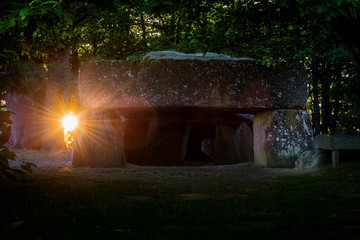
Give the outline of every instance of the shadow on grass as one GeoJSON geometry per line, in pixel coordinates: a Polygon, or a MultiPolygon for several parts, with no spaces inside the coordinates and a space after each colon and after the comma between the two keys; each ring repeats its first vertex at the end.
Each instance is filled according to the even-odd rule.
{"type": "Polygon", "coordinates": [[[155,189],[149,188],[142,188],[124,183],[97,183],[90,185],[57,184],[51,179],[34,179],[19,183],[0,185],[0,213],[1,239],[305,239],[359,239],[360,205],[360,163],[345,163],[340,165],[340,171],[333,171],[329,165],[324,168],[324,173],[317,175],[302,175],[279,177],[255,187],[234,189],[227,193],[223,191],[209,195],[200,193],[184,194],[164,188],[155,189]]]}

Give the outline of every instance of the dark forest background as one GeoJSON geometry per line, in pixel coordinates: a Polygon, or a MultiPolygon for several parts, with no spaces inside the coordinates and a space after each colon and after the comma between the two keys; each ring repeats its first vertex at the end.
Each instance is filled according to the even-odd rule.
{"type": "MultiPolygon", "coordinates": [[[[161,0],[128,0],[124,1],[112,0],[93,0],[79,1],[61,0],[57,1],[35,0],[31,1],[13,0],[0,2],[0,87],[2,100],[10,92],[29,94],[41,83],[39,79],[47,79],[51,74],[58,85],[74,85],[82,62],[103,59],[138,59],[150,51],[165,50],[189,53],[203,53],[210,52],[223,53],[235,57],[247,57],[257,59],[266,65],[275,65],[279,63],[294,64],[304,63],[308,76],[308,98],[307,110],[311,117],[315,134],[359,134],[360,122],[360,83],[359,79],[360,59],[360,15],[360,1],[356,0],[265,0],[225,0],[221,1],[201,0],[177,0],[173,1],[161,0]]],[[[2,122],[7,122],[7,115],[3,112],[2,122]]],[[[4,109],[6,103],[2,101],[4,109]]]]}

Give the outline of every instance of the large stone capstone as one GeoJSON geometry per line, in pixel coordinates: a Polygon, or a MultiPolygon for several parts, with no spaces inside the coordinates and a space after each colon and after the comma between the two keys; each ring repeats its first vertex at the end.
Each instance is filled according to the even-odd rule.
{"type": "Polygon", "coordinates": [[[83,108],[118,108],[131,111],[155,108],[158,113],[167,112],[171,109],[187,111],[193,110],[195,112],[244,113],[248,112],[252,113],[270,109],[295,109],[304,107],[307,99],[306,80],[303,67],[289,67],[283,66],[267,67],[251,60],[228,60],[172,59],[146,59],[142,60],[112,61],[105,61],[86,63],[81,67],[80,78],[80,101],[83,108]]]}

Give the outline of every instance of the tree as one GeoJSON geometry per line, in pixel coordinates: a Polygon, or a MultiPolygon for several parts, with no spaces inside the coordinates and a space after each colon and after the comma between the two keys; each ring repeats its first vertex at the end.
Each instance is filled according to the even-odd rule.
{"type": "Polygon", "coordinates": [[[359,11],[360,9],[360,2],[356,0],[336,0],[330,1],[322,0],[312,1],[302,0],[298,1],[288,0],[282,0],[282,5],[288,8],[299,9],[301,16],[305,18],[307,17],[311,17],[315,19],[317,24],[328,29],[332,32],[335,33],[338,39],[348,53],[353,63],[358,67],[360,67],[360,36],[353,33],[355,29],[359,29],[360,25],[359,11]]]}
{"type": "MultiPolygon", "coordinates": [[[[0,68],[1,86],[0,84],[1,100],[3,101],[5,95],[13,91],[22,92],[26,91],[22,88],[24,85],[24,72],[21,71],[22,67],[21,60],[24,60],[24,55],[29,57],[30,55],[23,51],[26,47],[26,32],[32,29],[34,24],[39,24],[47,17],[53,14],[60,17],[66,16],[66,14],[58,9],[59,4],[55,1],[43,1],[35,0],[31,2],[14,1],[10,2],[1,2],[0,7],[1,18],[0,23],[0,42],[5,44],[0,48],[0,68]]],[[[2,145],[0,148],[0,178],[6,177],[12,179],[16,179],[16,175],[24,175],[23,171],[10,168],[7,160],[15,160],[15,154],[6,147],[2,145]]],[[[11,112],[7,111],[0,111],[0,123],[2,127],[11,124],[12,122],[10,118],[11,112]]],[[[22,167],[25,171],[31,171],[31,167],[35,165],[26,162],[22,167]]]]}

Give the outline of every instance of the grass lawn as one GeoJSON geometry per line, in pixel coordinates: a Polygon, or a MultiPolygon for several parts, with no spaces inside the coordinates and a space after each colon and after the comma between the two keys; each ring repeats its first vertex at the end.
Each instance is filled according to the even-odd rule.
{"type": "Polygon", "coordinates": [[[105,182],[99,181],[88,184],[70,184],[74,179],[70,176],[60,183],[56,177],[33,177],[21,182],[0,184],[0,239],[360,239],[360,163],[341,163],[339,172],[332,170],[330,166],[326,166],[324,173],[317,175],[308,174],[282,177],[277,177],[272,180],[259,185],[224,191],[225,186],[220,186],[221,190],[209,193],[205,188],[203,192],[181,194],[173,188],[163,185],[159,188],[145,187],[140,188],[136,185],[123,182],[105,182]]]}

